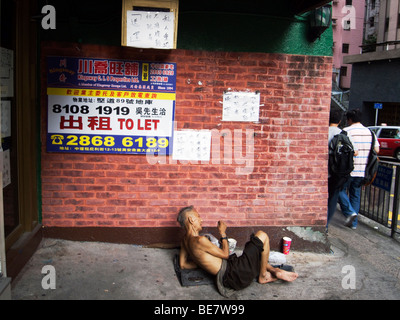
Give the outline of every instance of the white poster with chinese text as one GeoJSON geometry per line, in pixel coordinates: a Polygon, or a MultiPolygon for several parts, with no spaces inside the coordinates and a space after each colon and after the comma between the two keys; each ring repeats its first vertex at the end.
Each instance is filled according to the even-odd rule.
{"type": "Polygon", "coordinates": [[[173,160],[179,160],[202,161],[210,161],[211,143],[211,131],[207,130],[187,130],[183,131],[174,131],[173,148],[173,160]]]}
{"type": "Polygon", "coordinates": [[[166,49],[174,49],[175,16],[173,12],[163,12],[131,11],[127,11],[127,37],[126,42],[128,46],[143,48],[166,49]]]}
{"type": "Polygon", "coordinates": [[[164,63],[102,59],[80,58],[50,57],[48,61],[48,86],[47,91],[48,99],[47,152],[142,154],[152,153],[157,154],[170,154],[172,141],[175,104],[176,65],[172,63],[164,63]]]}
{"type": "Polygon", "coordinates": [[[223,95],[223,114],[222,121],[236,121],[251,122],[255,122],[259,121],[260,94],[259,92],[225,92],[223,95]]]}

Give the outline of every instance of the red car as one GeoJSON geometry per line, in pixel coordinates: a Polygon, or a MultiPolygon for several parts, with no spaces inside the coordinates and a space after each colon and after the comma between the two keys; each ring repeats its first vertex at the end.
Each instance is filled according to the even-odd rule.
{"type": "Polygon", "coordinates": [[[380,144],[380,149],[379,156],[385,156],[392,157],[400,161],[400,127],[394,126],[371,126],[370,128],[376,135],[380,144]]]}

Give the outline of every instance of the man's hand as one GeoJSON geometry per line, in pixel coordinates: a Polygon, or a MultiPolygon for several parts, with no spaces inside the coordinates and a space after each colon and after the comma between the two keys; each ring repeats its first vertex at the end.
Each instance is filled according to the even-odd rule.
{"type": "Polygon", "coordinates": [[[218,221],[218,230],[221,236],[222,237],[226,237],[226,231],[227,227],[225,223],[222,221],[218,221]]]}
{"type": "MultiPolygon", "coordinates": [[[[218,221],[218,230],[220,234],[221,237],[223,238],[227,237],[226,232],[227,227],[225,223],[222,221],[218,221]]],[[[221,248],[225,256],[224,259],[228,259],[226,258],[229,257],[229,245],[227,240],[221,240],[221,248]]]]}

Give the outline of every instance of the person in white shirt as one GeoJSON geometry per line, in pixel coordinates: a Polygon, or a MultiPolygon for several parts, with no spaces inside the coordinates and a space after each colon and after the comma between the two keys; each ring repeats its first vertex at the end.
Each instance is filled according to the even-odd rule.
{"type": "MultiPolygon", "coordinates": [[[[332,177],[328,170],[328,206],[327,217],[326,232],[328,232],[328,227],[331,220],[336,210],[339,194],[343,186],[339,188],[336,186],[334,177],[332,177]]],[[[343,131],[339,126],[343,117],[343,113],[339,110],[332,110],[330,113],[329,123],[329,127],[328,146],[335,135],[339,134],[343,131]]],[[[351,136],[348,137],[353,145],[354,153],[357,156],[357,151],[354,147],[354,143],[352,140],[351,136]]]]}
{"type": "MultiPolygon", "coordinates": [[[[371,131],[361,124],[362,115],[359,109],[351,110],[346,113],[347,122],[349,126],[344,129],[353,140],[354,147],[358,150],[358,154],[354,159],[354,168],[349,179],[345,185],[343,190],[339,192],[339,202],[342,212],[346,217],[345,225],[354,229],[356,229],[358,221],[357,217],[360,207],[362,181],[365,175],[365,170],[367,163],[372,141],[371,131]]],[[[374,148],[377,153],[379,152],[379,143],[375,136],[375,143],[374,148]]]]}

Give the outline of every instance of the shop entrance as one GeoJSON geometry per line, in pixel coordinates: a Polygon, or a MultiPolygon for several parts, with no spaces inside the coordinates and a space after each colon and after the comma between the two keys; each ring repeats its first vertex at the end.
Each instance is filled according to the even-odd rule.
{"type": "Polygon", "coordinates": [[[17,230],[20,223],[18,204],[18,172],[17,165],[18,161],[17,157],[16,110],[15,87],[15,27],[15,14],[9,14],[15,12],[14,3],[11,1],[1,1],[1,40],[0,47],[1,67],[0,71],[1,91],[1,140],[3,167],[3,189],[4,229],[5,237],[10,236],[13,232],[17,230]]]}
{"type": "Polygon", "coordinates": [[[1,142],[0,153],[3,173],[2,188],[3,201],[0,205],[4,213],[4,239],[0,239],[5,242],[7,275],[12,278],[17,274],[27,260],[30,248],[35,248],[29,244],[34,237],[37,244],[36,235],[40,227],[39,202],[38,203],[40,186],[38,177],[39,173],[40,155],[38,123],[40,115],[37,98],[37,47],[37,24],[32,18],[37,12],[37,4],[35,0],[14,1],[0,0],[1,27],[0,50],[0,62],[1,142]]]}

